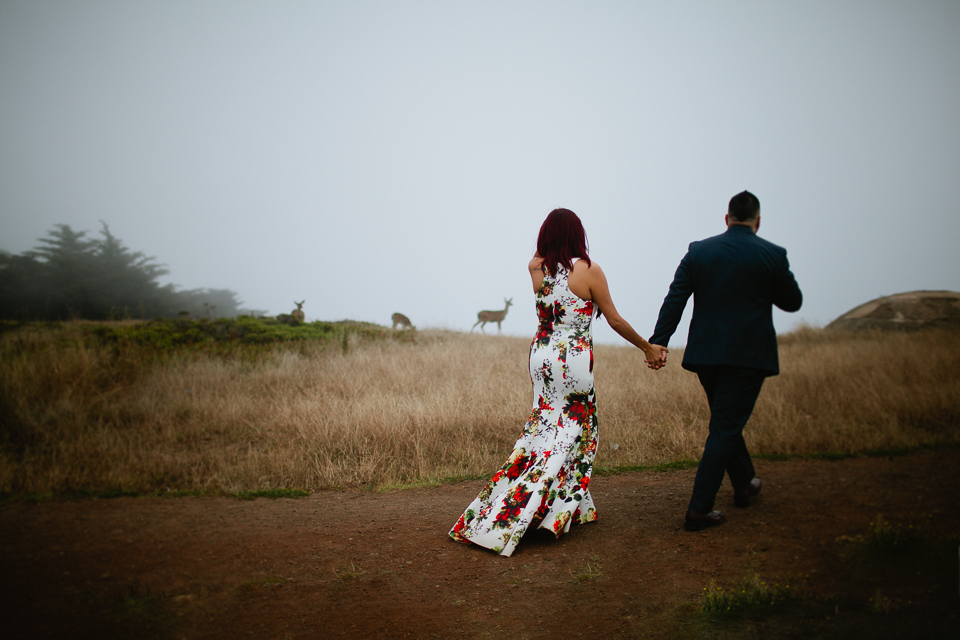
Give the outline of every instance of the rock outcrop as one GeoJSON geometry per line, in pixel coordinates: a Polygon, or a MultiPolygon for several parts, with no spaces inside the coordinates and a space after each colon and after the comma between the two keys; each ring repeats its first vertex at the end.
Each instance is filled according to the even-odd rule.
{"type": "Polygon", "coordinates": [[[930,328],[954,328],[960,330],[960,293],[951,291],[925,291],[921,290],[881,297],[861,305],[843,314],[827,325],[825,329],[832,330],[857,331],[878,329],[883,330],[914,330],[930,328]]]}

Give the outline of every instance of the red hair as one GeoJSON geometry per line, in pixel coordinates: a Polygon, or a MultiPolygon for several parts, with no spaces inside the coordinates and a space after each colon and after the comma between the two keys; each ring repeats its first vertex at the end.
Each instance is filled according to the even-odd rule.
{"type": "Polygon", "coordinates": [[[554,210],[547,216],[540,229],[537,241],[537,253],[541,258],[540,267],[547,273],[555,274],[558,266],[562,266],[568,271],[572,271],[574,257],[585,260],[587,264],[592,264],[588,255],[588,245],[586,235],[581,221],[573,211],[563,208],[559,208],[554,210]]]}

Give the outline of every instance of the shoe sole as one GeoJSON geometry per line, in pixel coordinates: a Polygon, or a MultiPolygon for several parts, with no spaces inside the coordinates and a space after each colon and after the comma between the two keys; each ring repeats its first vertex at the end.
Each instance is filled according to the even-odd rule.
{"type": "Polygon", "coordinates": [[[725,518],[717,522],[705,523],[686,523],[685,521],[684,528],[686,531],[693,532],[701,531],[708,528],[718,526],[726,522],[725,518]]]}

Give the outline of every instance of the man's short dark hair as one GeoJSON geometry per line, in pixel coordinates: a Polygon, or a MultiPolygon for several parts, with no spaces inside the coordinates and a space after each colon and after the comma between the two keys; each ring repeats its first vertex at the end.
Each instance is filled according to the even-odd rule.
{"type": "Polygon", "coordinates": [[[754,219],[759,215],[760,209],[760,204],[758,198],[750,192],[745,190],[731,198],[728,208],[728,215],[735,220],[739,222],[746,222],[754,219]]]}

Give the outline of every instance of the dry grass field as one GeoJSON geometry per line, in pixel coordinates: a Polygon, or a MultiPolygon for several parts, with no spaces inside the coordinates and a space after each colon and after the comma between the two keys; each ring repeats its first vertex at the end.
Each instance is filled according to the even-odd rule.
{"type": "MultiPolygon", "coordinates": [[[[531,388],[527,368],[529,340],[434,330],[418,331],[416,341],[358,339],[349,345],[325,342],[264,346],[240,355],[181,350],[160,358],[83,339],[84,322],[52,326],[28,325],[3,332],[0,342],[0,493],[18,495],[81,491],[165,492],[190,491],[219,493],[290,488],[389,487],[489,475],[503,462],[531,409],[531,388]]],[[[788,455],[902,449],[960,443],[960,336],[949,332],[847,334],[805,329],[780,337],[781,375],[767,381],[745,436],[754,453],[788,455]]],[[[667,368],[656,373],[645,368],[642,353],[632,348],[600,345],[595,354],[601,445],[595,464],[599,471],[699,459],[709,412],[695,375],[680,369],[681,352],[674,350],[667,368]]]]}

